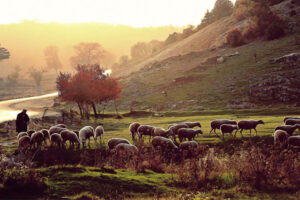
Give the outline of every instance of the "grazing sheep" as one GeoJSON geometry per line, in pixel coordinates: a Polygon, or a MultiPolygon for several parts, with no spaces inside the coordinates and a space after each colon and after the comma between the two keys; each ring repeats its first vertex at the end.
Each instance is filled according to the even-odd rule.
{"type": "Polygon", "coordinates": [[[128,140],[127,139],[117,138],[113,138],[108,141],[108,146],[110,150],[114,149],[117,145],[122,143],[129,144],[130,144],[128,140]]]}
{"type": "Polygon", "coordinates": [[[83,148],[85,147],[85,143],[88,138],[88,146],[90,146],[90,137],[94,137],[94,131],[93,127],[89,126],[84,126],[86,127],[81,128],[79,132],[79,138],[80,138],[82,142],[83,148]]]}
{"type": "Polygon", "coordinates": [[[288,139],[288,147],[295,146],[300,147],[300,136],[298,135],[296,136],[290,136],[288,139]]]}
{"type": "Polygon", "coordinates": [[[290,136],[292,136],[294,131],[297,129],[300,129],[300,124],[297,124],[293,125],[287,125],[279,126],[275,128],[275,132],[277,130],[283,130],[287,132],[290,136]]]}
{"type": "Polygon", "coordinates": [[[50,136],[55,133],[59,133],[64,130],[68,130],[65,128],[55,126],[51,126],[53,127],[50,127],[49,132],[50,136]]]}
{"type": "Polygon", "coordinates": [[[73,130],[74,134],[75,132],[77,136],[79,139],[79,131],[77,130],[73,130]]]}
{"type": "Polygon", "coordinates": [[[168,127],[169,128],[172,126],[179,124],[185,124],[189,127],[187,128],[192,128],[197,127],[201,128],[201,124],[198,122],[179,122],[177,123],[169,124],[168,127]]]}
{"type": "Polygon", "coordinates": [[[222,124],[220,127],[220,128],[222,135],[223,139],[225,134],[226,133],[230,133],[231,137],[232,136],[232,132],[235,130],[236,130],[235,135],[236,137],[236,134],[238,130],[238,129],[237,125],[226,124],[222,124]]]}
{"type": "Polygon", "coordinates": [[[56,133],[55,133],[50,136],[51,146],[55,145],[54,144],[58,146],[59,147],[61,147],[62,143],[62,138],[60,134],[56,133]]]}
{"type": "Polygon", "coordinates": [[[276,143],[279,142],[285,144],[289,136],[289,135],[286,131],[282,130],[277,130],[273,133],[274,141],[274,145],[278,144],[276,143]]]}
{"type": "Polygon", "coordinates": [[[287,119],[285,123],[285,125],[292,125],[299,124],[300,126],[300,119],[287,119]]]}
{"type": "Polygon", "coordinates": [[[178,136],[181,143],[186,137],[189,141],[194,140],[195,136],[198,134],[203,134],[202,130],[201,129],[195,130],[191,128],[182,128],[178,130],[178,136]]]}
{"type": "Polygon", "coordinates": [[[67,145],[66,144],[66,142],[69,141],[71,146],[74,146],[74,144],[77,144],[79,149],[80,147],[80,142],[78,136],[72,131],[68,130],[64,130],[59,134],[61,135],[63,144],[67,145]]]}
{"type": "Polygon", "coordinates": [[[173,126],[172,126],[169,128],[172,132],[174,142],[175,140],[176,142],[176,135],[178,135],[178,130],[182,128],[189,128],[188,125],[184,124],[177,124],[173,126]]]}
{"type": "Polygon", "coordinates": [[[250,138],[251,136],[251,129],[254,129],[256,133],[257,136],[257,132],[256,128],[258,124],[263,124],[265,123],[261,120],[243,120],[238,122],[238,127],[240,130],[241,135],[243,138],[242,131],[245,130],[250,130],[250,138]]]}
{"type": "Polygon", "coordinates": [[[299,117],[291,117],[289,116],[284,118],[284,122],[285,124],[287,120],[290,119],[300,119],[299,117]]]}
{"type": "Polygon", "coordinates": [[[25,135],[25,136],[20,137],[18,140],[18,148],[19,150],[26,149],[31,147],[31,141],[30,137],[25,135]]]}
{"type": "Polygon", "coordinates": [[[27,132],[21,132],[17,135],[17,139],[18,139],[23,136],[29,136],[27,132]]]}
{"type": "Polygon", "coordinates": [[[48,130],[44,129],[43,129],[39,131],[43,134],[44,138],[44,141],[48,140],[46,139],[50,140],[50,135],[48,130]]]}
{"type": "Polygon", "coordinates": [[[225,119],[216,119],[218,120],[213,120],[211,123],[211,129],[208,135],[209,137],[210,135],[210,134],[213,130],[216,135],[216,136],[220,137],[219,136],[216,132],[216,129],[220,129],[221,125],[226,124],[237,125],[237,122],[233,120],[225,119]]]}
{"type": "Polygon", "coordinates": [[[104,129],[103,126],[100,125],[96,127],[94,133],[94,139],[96,144],[97,142],[97,137],[99,137],[99,143],[101,143],[101,139],[104,133],[104,129]]]}
{"type": "Polygon", "coordinates": [[[155,127],[153,133],[154,136],[161,136],[167,138],[171,135],[173,134],[171,129],[166,130],[162,128],[158,127],[155,127]]]}
{"type": "Polygon", "coordinates": [[[186,151],[191,152],[189,153],[194,153],[198,147],[199,146],[197,142],[195,141],[185,141],[181,143],[180,143],[179,147],[181,152],[186,151]]]}
{"type": "Polygon", "coordinates": [[[152,145],[156,150],[159,146],[163,151],[167,150],[176,151],[178,150],[178,148],[173,142],[171,139],[166,138],[159,136],[155,136],[152,140],[152,145]]]}
{"type": "Polygon", "coordinates": [[[68,127],[64,124],[58,124],[54,125],[54,126],[62,128],[66,128],[68,127]]]}
{"type": "Polygon", "coordinates": [[[117,155],[122,157],[125,156],[130,156],[137,155],[138,151],[138,149],[135,145],[124,143],[120,143],[116,145],[114,149],[117,155]]]}
{"type": "Polygon", "coordinates": [[[30,141],[33,147],[35,147],[36,144],[38,148],[40,146],[41,146],[44,140],[44,136],[43,133],[39,132],[36,132],[31,135],[31,139],[30,141]]]}
{"type": "Polygon", "coordinates": [[[140,123],[136,122],[132,123],[129,125],[129,131],[130,131],[132,136],[132,140],[135,140],[135,135],[139,132],[136,130],[140,127],[140,123]]]}
{"type": "Polygon", "coordinates": [[[149,136],[149,142],[154,133],[154,127],[150,125],[141,125],[137,130],[140,138],[143,138],[141,137],[145,135],[149,136]]]}
{"type": "Polygon", "coordinates": [[[28,130],[27,132],[29,136],[30,138],[31,136],[35,131],[33,130],[28,130]]]}

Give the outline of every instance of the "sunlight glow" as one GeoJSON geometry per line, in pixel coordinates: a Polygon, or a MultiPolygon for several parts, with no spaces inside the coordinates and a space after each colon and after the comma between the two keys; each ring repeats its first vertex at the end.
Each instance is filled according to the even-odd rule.
{"type": "Polygon", "coordinates": [[[59,22],[63,23],[84,22],[99,22],[117,25],[118,24],[123,24],[137,27],[171,25],[184,26],[188,24],[198,25],[206,10],[212,8],[215,2],[215,0],[160,0],[85,0],[30,0],[10,0],[8,1],[1,1],[0,12],[0,24],[17,23],[26,20],[36,20],[42,22],[59,22]]]}
{"type": "Polygon", "coordinates": [[[106,69],[108,70],[105,70],[103,74],[107,76],[109,76],[112,72],[112,70],[110,69],[106,69]]]}

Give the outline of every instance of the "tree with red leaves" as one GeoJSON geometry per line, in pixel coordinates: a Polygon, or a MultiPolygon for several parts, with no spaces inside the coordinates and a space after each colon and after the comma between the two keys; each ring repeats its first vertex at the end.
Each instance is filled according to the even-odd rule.
{"type": "Polygon", "coordinates": [[[87,117],[85,118],[89,119],[89,108],[92,107],[94,112],[95,118],[99,117],[98,116],[96,106],[96,104],[101,104],[101,103],[119,99],[121,96],[122,85],[118,81],[111,77],[104,75],[104,70],[98,65],[87,66],[85,65],[79,65],[76,69],[76,73],[73,75],[65,73],[60,73],[57,79],[57,88],[59,92],[59,98],[63,101],[68,102],[72,102],[77,104],[82,118],[87,117]]]}

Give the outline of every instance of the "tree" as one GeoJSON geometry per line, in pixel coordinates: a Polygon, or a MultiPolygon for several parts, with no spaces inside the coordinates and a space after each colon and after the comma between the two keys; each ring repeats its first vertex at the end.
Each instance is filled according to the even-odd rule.
{"type": "Polygon", "coordinates": [[[19,75],[21,69],[20,66],[16,65],[14,68],[14,71],[7,76],[7,80],[9,85],[16,85],[18,83],[19,75]]]}
{"type": "Polygon", "coordinates": [[[103,48],[99,43],[81,43],[79,44],[74,46],[75,51],[75,55],[70,58],[71,65],[76,68],[79,65],[89,66],[94,65],[98,63],[104,64],[104,60],[108,58],[111,54],[104,49],[103,48]]]}
{"type": "Polygon", "coordinates": [[[108,102],[120,98],[122,86],[118,81],[113,78],[104,75],[104,70],[98,65],[94,65],[88,66],[84,65],[80,65],[76,67],[76,74],[72,75],[65,73],[60,73],[56,81],[60,99],[66,102],[75,102],[78,106],[82,118],[86,117],[87,119],[89,116],[89,106],[93,107],[94,114],[96,118],[98,117],[96,105],[104,102],[108,102]]]}
{"type": "Polygon", "coordinates": [[[151,50],[145,42],[139,42],[137,43],[131,47],[131,58],[134,60],[138,60],[142,58],[144,58],[150,55],[151,55],[152,51],[151,50]]]}
{"type": "Polygon", "coordinates": [[[2,47],[0,47],[0,60],[7,59],[9,59],[10,55],[10,52],[6,49],[2,47]]]}
{"type": "Polygon", "coordinates": [[[207,10],[202,20],[201,19],[201,24],[202,26],[206,26],[212,23],[213,21],[213,17],[212,13],[208,10],[207,10]]]}
{"type": "Polygon", "coordinates": [[[34,79],[36,86],[40,86],[43,76],[43,70],[37,70],[36,68],[32,67],[31,67],[29,71],[29,75],[34,79]]]}
{"type": "Polygon", "coordinates": [[[233,3],[229,0],[216,0],[214,7],[212,11],[212,13],[214,20],[215,21],[223,17],[227,16],[231,14],[233,10],[233,3]]]}
{"type": "Polygon", "coordinates": [[[119,58],[119,63],[120,65],[124,65],[128,63],[129,63],[129,57],[126,55],[124,55],[119,58]]]}
{"type": "Polygon", "coordinates": [[[62,65],[58,55],[58,48],[55,46],[48,46],[45,50],[44,52],[45,58],[46,63],[48,68],[54,69],[56,72],[57,75],[57,71],[62,68],[62,65]]]}

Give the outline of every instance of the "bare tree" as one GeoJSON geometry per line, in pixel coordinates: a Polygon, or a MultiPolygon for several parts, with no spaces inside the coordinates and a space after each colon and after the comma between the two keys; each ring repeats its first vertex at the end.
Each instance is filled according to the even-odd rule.
{"type": "Polygon", "coordinates": [[[36,86],[40,86],[41,82],[43,78],[43,72],[44,72],[43,70],[39,70],[33,67],[31,67],[29,71],[29,75],[34,79],[36,86]]]}
{"type": "Polygon", "coordinates": [[[45,50],[44,52],[46,63],[49,69],[50,68],[51,68],[55,70],[57,75],[57,71],[62,68],[62,65],[58,55],[58,48],[55,46],[48,46],[45,50]]]}

